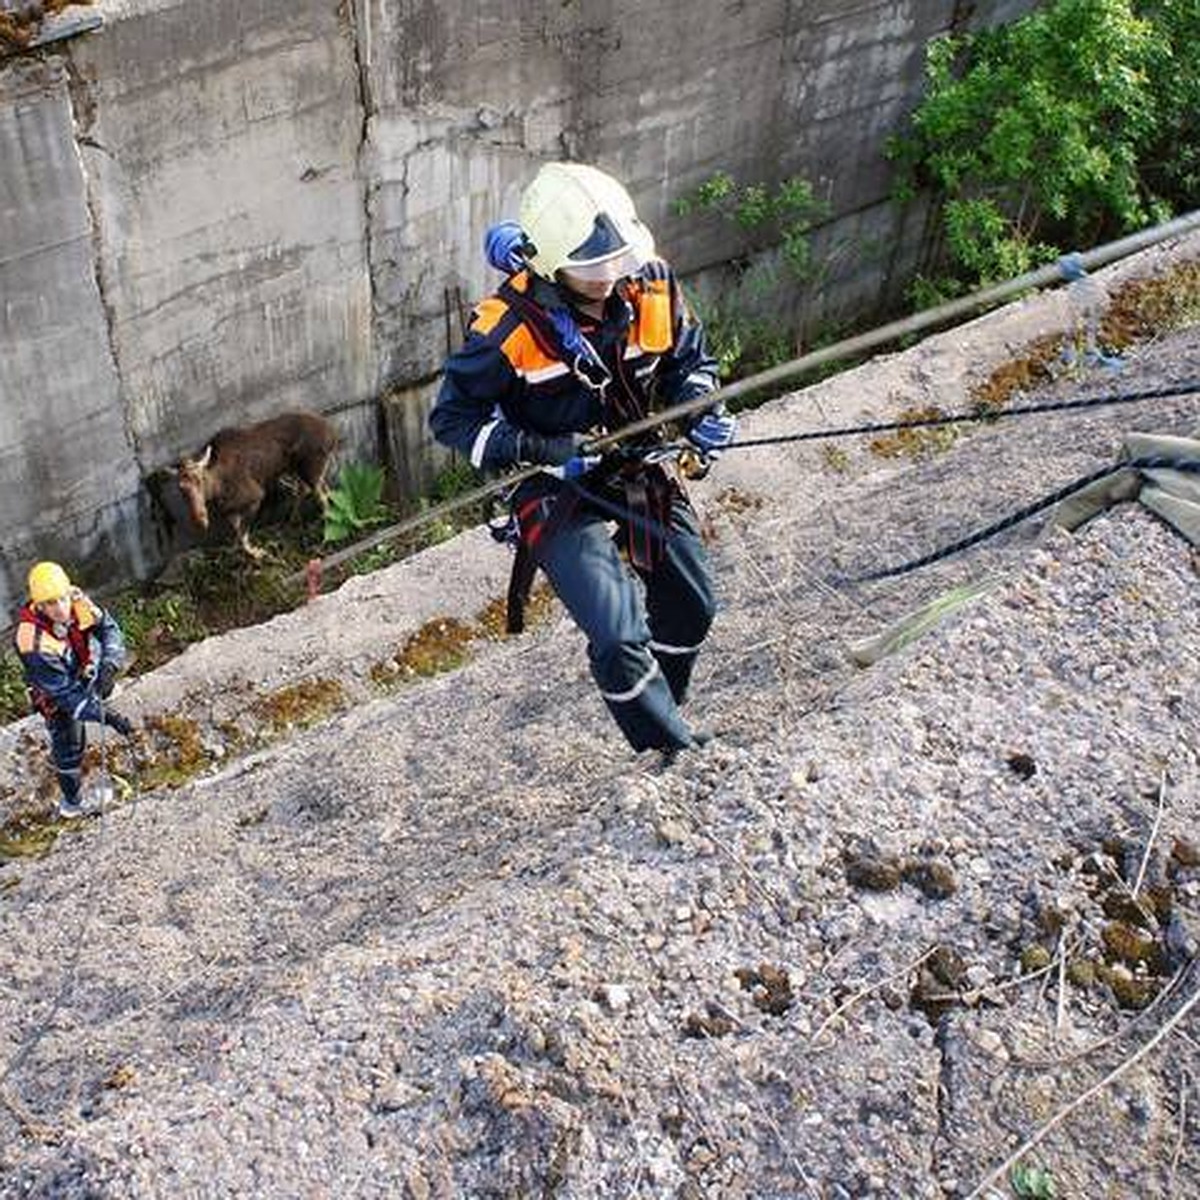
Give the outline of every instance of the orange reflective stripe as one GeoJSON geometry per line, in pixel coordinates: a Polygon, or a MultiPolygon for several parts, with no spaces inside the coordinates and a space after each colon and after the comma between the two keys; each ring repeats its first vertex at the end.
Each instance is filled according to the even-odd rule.
{"type": "Polygon", "coordinates": [[[69,642],[57,638],[43,630],[36,648],[41,654],[50,655],[65,656],[69,648],[69,642]]]}
{"type": "Polygon", "coordinates": [[[482,334],[490,333],[508,311],[508,305],[498,297],[489,297],[478,304],[470,327],[472,331],[482,334]]]}
{"type": "Polygon", "coordinates": [[[86,631],[98,624],[100,613],[92,601],[85,595],[80,594],[72,603],[72,613],[76,624],[81,631],[86,631]]]}
{"type": "Polygon", "coordinates": [[[17,651],[21,654],[37,653],[61,656],[65,655],[69,647],[69,643],[54,636],[46,630],[30,622],[23,622],[19,624],[15,639],[17,651]]]}
{"type": "Polygon", "coordinates": [[[514,368],[519,374],[526,375],[562,365],[560,359],[548,355],[541,347],[527,326],[523,322],[501,343],[501,350],[514,368]]]}

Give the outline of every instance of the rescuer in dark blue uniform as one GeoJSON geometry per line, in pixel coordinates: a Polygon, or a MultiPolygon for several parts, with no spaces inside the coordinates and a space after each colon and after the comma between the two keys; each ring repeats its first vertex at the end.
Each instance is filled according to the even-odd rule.
{"type": "Polygon", "coordinates": [[[132,723],[103,703],[110,697],[125,657],[124,641],[117,621],[72,585],[64,569],[55,562],[39,562],[28,572],[28,601],[19,611],[14,639],[32,705],[45,719],[61,793],[58,809],[62,817],[77,817],[86,813],[81,800],[82,764],[86,742],[84,721],[102,721],[127,738],[132,732],[132,723]]]}
{"type": "MultiPolygon", "coordinates": [[[[585,454],[586,441],[645,417],[651,410],[690,401],[716,390],[718,369],[667,265],[654,256],[653,242],[625,189],[608,175],[580,164],[547,163],[523,193],[519,224],[507,222],[489,232],[489,259],[512,272],[497,293],[477,306],[463,349],[450,356],[430,422],[435,438],[465,454],[476,468],[501,470],[525,463],[546,468],[518,486],[512,498],[522,553],[545,575],[587,638],[591,672],[614,719],[635,751],[656,748],[670,755],[708,740],[707,733],[690,728],[680,711],[699,649],[713,620],[715,604],[709,566],[694,513],[677,478],[629,453],[585,454]]],[[[713,458],[734,438],[735,422],[717,403],[693,419],[686,435],[701,455],[713,458]]]]}

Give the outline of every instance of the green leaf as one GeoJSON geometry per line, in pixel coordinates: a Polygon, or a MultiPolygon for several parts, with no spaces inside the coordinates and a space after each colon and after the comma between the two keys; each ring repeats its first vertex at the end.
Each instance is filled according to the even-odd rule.
{"type": "Polygon", "coordinates": [[[1025,1200],[1054,1200],[1057,1194],[1055,1181],[1051,1172],[1046,1169],[1019,1164],[1014,1166],[1010,1174],[1010,1182],[1017,1196],[1025,1200]]]}
{"type": "Polygon", "coordinates": [[[348,463],[340,469],[337,486],[330,492],[326,509],[323,536],[325,542],[341,541],[371,526],[385,522],[390,515],[381,500],[385,474],[382,468],[369,464],[348,463]]]}

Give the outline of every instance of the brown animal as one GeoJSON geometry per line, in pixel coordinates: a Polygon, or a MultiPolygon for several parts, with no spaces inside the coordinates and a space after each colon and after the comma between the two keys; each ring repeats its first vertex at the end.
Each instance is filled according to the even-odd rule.
{"type": "Polygon", "coordinates": [[[227,518],[243,550],[252,558],[261,559],[267,552],[250,544],[247,526],[256,514],[270,485],[284,474],[295,475],[313,492],[324,510],[329,498],[324,476],[337,442],[336,430],[326,418],[312,411],[290,412],[246,427],[221,429],[196,459],[183,457],[176,468],[178,486],[199,529],[208,530],[211,511],[227,518]]]}

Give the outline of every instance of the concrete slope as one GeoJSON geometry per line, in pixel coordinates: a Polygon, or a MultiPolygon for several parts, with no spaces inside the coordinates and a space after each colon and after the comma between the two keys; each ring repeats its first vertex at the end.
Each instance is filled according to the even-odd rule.
{"type": "MultiPolygon", "coordinates": [[[[188,714],[212,740],[258,696],[305,676],[340,679],[346,703],[332,719],[224,759],[184,787],[147,792],[57,842],[46,857],[0,866],[0,1196],[968,1196],[1023,1138],[1126,1062],[1119,1080],[1047,1134],[1027,1164],[1051,1172],[1061,1195],[1186,1195],[1200,1187],[1194,1095],[1200,880],[1195,859],[1200,800],[1200,624],[1193,550],[1138,507],[1115,510],[1072,536],[1036,528],[892,584],[835,588],[831,576],[916,555],[1104,462],[1126,428],[1184,431],[1200,420],[1196,396],[1076,415],[995,423],[925,457],[881,460],[859,444],[835,458],[814,444],[728,453],[696,495],[710,525],[723,608],[696,682],[696,716],[720,730],[715,746],[666,770],[620,746],[587,676],[581,637],[559,612],[522,639],[474,642],[465,666],[385,692],[370,684],[371,668],[431,617],[470,616],[501,592],[506,559],[478,533],[351,584],[306,610],[200,647],[129,688],[124,704],[144,717],[188,714]],[[993,571],[996,587],[896,656],[865,673],[850,665],[845,647],[928,598],[993,571]],[[1163,1048],[1129,1061],[1159,1031],[1163,1048]]],[[[1054,298],[1044,296],[778,402],[744,420],[747,438],[929,402],[959,409],[973,375],[1052,323],[1054,298]]],[[[1064,397],[1184,378],[1200,360],[1196,327],[1144,347],[1118,374],[1073,373],[1040,393],[1064,397]]],[[[25,756],[8,760],[9,803],[28,802],[25,756]]]]}

